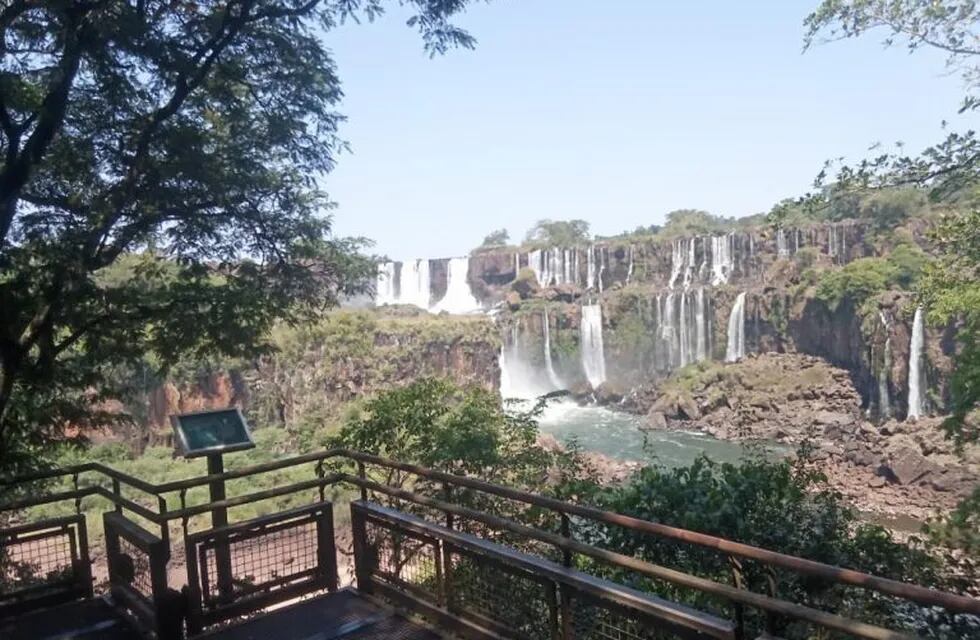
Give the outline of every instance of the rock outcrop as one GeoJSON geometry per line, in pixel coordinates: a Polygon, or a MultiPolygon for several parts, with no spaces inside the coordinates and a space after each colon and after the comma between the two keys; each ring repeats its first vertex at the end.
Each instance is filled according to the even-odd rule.
{"type": "Polygon", "coordinates": [[[958,454],[939,428],[940,418],[926,418],[913,422],[890,420],[876,425],[863,417],[859,396],[847,371],[832,366],[817,357],[795,354],[762,354],[731,364],[707,364],[667,380],[655,390],[635,395],[634,411],[646,411],[648,428],[695,429],[726,439],[758,439],[798,445],[806,441],[812,448],[811,456],[833,485],[861,510],[890,516],[901,515],[924,519],[938,510],[950,509],[980,482],[980,446],[958,454]]]}

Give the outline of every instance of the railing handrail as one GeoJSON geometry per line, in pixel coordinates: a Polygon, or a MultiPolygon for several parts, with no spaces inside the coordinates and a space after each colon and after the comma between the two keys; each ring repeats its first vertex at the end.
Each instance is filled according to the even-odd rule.
{"type": "MultiPolygon", "coordinates": [[[[144,481],[97,462],[74,465],[65,469],[29,474],[0,482],[0,486],[9,486],[67,475],[96,471],[155,496],[205,485],[218,480],[229,480],[335,458],[339,458],[401,471],[454,486],[464,487],[551,510],[557,514],[572,515],[668,539],[695,545],[795,572],[894,596],[925,605],[943,607],[950,611],[980,615],[980,600],[782,553],[710,535],[582,505],[578,505],[474,478],[435,470],[366,453],[340,448],[332,448],[223,472],[157,484],[144,481]]],[[[59,500],[71,499],[77,493],[87,495],[98,494],[158,524],[164,524],[170,520],[203,514],[216,508],[234,506],[257,500],[343,481],[358,484],[353,476],[332,474],[331,476],[228,499],[223,501],[157,513],[98,486],[53,495],[59,500]]],[[[0,512],[44,502],[43,496],[0,506],[0,512]]]]}

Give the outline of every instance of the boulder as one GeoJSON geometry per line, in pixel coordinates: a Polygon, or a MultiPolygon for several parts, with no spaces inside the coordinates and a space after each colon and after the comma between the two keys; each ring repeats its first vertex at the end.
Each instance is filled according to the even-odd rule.
{"type": "Polygon", "coordinates": [[[813,422],[819,425],[826,426],[833,425],[841,427],[852,426],[857,419],[852,415],[845,413],[823,410],[816,412],[813,416],[813,422]]]}
{"type": "Polygon", "coordinates": [[[644,428],[651,430],[667,430],[668,426],[667,419],[664,413],[657,410],[653,409],[647,414],[646,418],[644,428]]]}
{"type": "Polygon", "coordinates": [[[912,449],[905,449],[900,451],[888,462],[883,465],[883,470],[902,485],[910,485],[920,480],[932,471],[932,465],[918,452],[912,449]]]}
{"type": "Polygon", "coordinates": [[[697,403],[691,396],[685,394],[680,397],[677,403],[679,412],[688,420],[699,420],[702,415],[697,403]]]}

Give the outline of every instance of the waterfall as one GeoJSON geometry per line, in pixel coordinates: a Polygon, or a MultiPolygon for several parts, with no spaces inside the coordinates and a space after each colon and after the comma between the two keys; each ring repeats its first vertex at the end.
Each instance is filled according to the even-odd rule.
{"type": "Polygon", "coordinates": [[[625,282],[627,284],[629,284],[633,274],[634,268],[634,246],[630,244],[628,254],[628,267],[625,282]]]}
{"type": "Polygon", "coordinates": [[[428,259],[418,259],[403,262],[401,268],[398,296],[394,296],[393,289],[389,289],[385,292],[392,295],[388,300],[383,303],[411,304],[427,310],[430,305],[431,285],[428,259]]]}
{"type": "Polygon", "coordinates": [[[776,231],[776,239],[777,253],[779,257],[788,257],[790,254],[789,248],[787,243],[784,229],[780,227],[776,231]]]}
{"type": "Polygon", "coordinates": [[[674,325],[674,293],[670,291],[662,300],[658,295],[658,303],[662,303],[660,333],[661,340],[665,342],[667,356],[665,366],[663,370],[668,371],[676,367],[678,363],[676,355],[677,353],[677,332],[674,325]]]}
{"type": "Polygon", "coordinates": [[[879,310],[879,317],[885,333],[884,351],[882,357],[882,366],[878,377],[879,417],[883,419],[888,419],[891,415],[891,402],[889,388],[889,379],[892,363],[890,326],[887,318],[883,311],[879,310]]]}
{"type": "Polygon", "coordinates": [[[725,358],[726,362],[736,362],[745,356],[745,305],[746,293],[742,292],[737,297],[731,311],[728,323],[728,330],[726,356],[725,358]]]}
{"type": "Polygon", "coordinates": [[[445,311],[452,314],[463,314],[476,312],[481,310],[481,305],[472,294],[469,279],[469,258],[450,258],[448,265],[448,274],[447,289],[445,295],[433,308],[433,312],[445,311]]]}
{"type": "Polygon", "coordinates": [[[550,342],[550,324],[547,309],[545,309],[542,315],[544,354],[544,361],[547,374],[552,387],[556,390],[565,388],[565,386],[559,378],[554,369],[552,361],[550,342]]]}
{"type": "Polygon", "coordinates": [[[695,315],[696,333],[696,344],[695,357],[696,361],[702,361],[707,359],[709,350],[708,339],[707,314],[704,287],[697,290],[696,299],[695,315]]]}
{"type": "MultiPolygon", "coordinates": [[[[578,250],[554,247],[545,249],[538,249],[528,252],[527,257],[528,266],[532,269],[539,284],[543,287],[554,286],[569,283],[577,284],[579,279],[578,270],[578,250]]],[[[590,286],[594,276],[594,265],[592,252],[590,249],[588,268],[588,286],[590,286]]]]}
{"type": "Polygon", "coordinates": [[[711,285],[716,286],[727,283],[731,276],[734,264],[734,234],[729,234],[721,236],[711,236],[711,285]]]}
{"type": "Polygon", "coordinates": [[[396,285],[396,263],[392,262],[386,262],[378,265],[378,271],[376,283],[376,287],[375,304],[379,306],[387,304],[393,304],[397,302],[396,285]]]}
{"type": "Polygon", "coordinates": [[[519,252],[514,252],[514,269],[515,279],[517,278],[520,272],[520,256],[519,252]]]}
{"type": "Polygon", "coordinates": [[[596,288],[595,283],[596,276],[595,261],[595,246],[593,245],[589,247],[587,254],[587,265],[586,288],[591,289],[596,288]]]}
{"type": "Polygon", "coordinates": [[[683,243],[684,239],[677,239],[672,242],[671,265],[671,272],[668,285],[671,289],[675,288],[677,282],[685,266],[685,262],[686,252],[683,243]]]}
{"type": "Polygon", "coordinates": [[[548,286],[549,282],[547,278],[545,259],[542,250],[532,250],[527,255],[527,261],[528,267],[532,270],[539,285],[544,286],[548,286]]]}
{"type": "Polygon", "coordinates": [[[925,401],[923,384],[924,380],[924,321],[922,307],[920,306],[915,309],[909,352],[908,389],[908,409],[907,418],[914,419],[921,417],[924,410],[925,401]]]}
{"type": "Polygon", "coordinates": [[[511,329],[509,337],[506,336],[498,359],[501,371],[501,396],[505,398],[517,398],[528,399],[537,397],[553,390],[542,378],[540,374],[540,369],[534,366],[525,355],[527,351],[522,344],[520,326],[516,323],[511,329]]]}
{"type": "Polygon", "coordinates": [[[582,305],[581,314],[581,343],[582,365],[586,377],[593,389],[599,387],[606,379],[602,327],[602,313],[600,304],[582,305]]]}
{"type": "Polygon", "coordinates": [[[603,291],[603,278],[607,265],[608,259],[608,255],[605,247],[599,247],[599,267],[597,277],[597,284],[598,290],[601,294],[603,291]]]}
{"type": "Polygon", "coordinates": [[[710,358],[712,340],[711,331],[712,325],[710,299],[706,289],[702,287],[695,290],[683,291],[669,291],[665,294],[658,294],[656,298],[654,326],[654,351],[655,357],[654,368],[659,372],[666,372],[710,358]]]}

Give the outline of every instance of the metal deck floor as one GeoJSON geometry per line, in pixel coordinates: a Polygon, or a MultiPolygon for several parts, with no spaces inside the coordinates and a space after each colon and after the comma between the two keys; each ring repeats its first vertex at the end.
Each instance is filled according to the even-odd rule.
{"type": "Polygon", "coordinates": [[[87,600],[73,602],[35,611],[10,620],[0,622],[0,637],[4,640],[139,640],[143,637],[132,624],[107,602],[100,597],[87,600]]]}
{"type": "Polygon", "coordinates": [[[201,640],[317,640],[439,640],[441,636],[376,603],[353,590],[348,589],[308,600],[249,619],[243,622],[209,632],[197,637],[201,640]]]}
{"type": "MultiPolygon", "coordinates": [[[[376,603],[353,590],[348,589],[300,602],[283,608],[259,614],[254,617],[196,636],[194,640],[439,640],[441,636],[376,603]]],[[[4,640],[140,640],[145,637],[124,617],[102,598],[61,605],[27,614],[9,621],[0,622],[0,637],[4,640]]]]}

